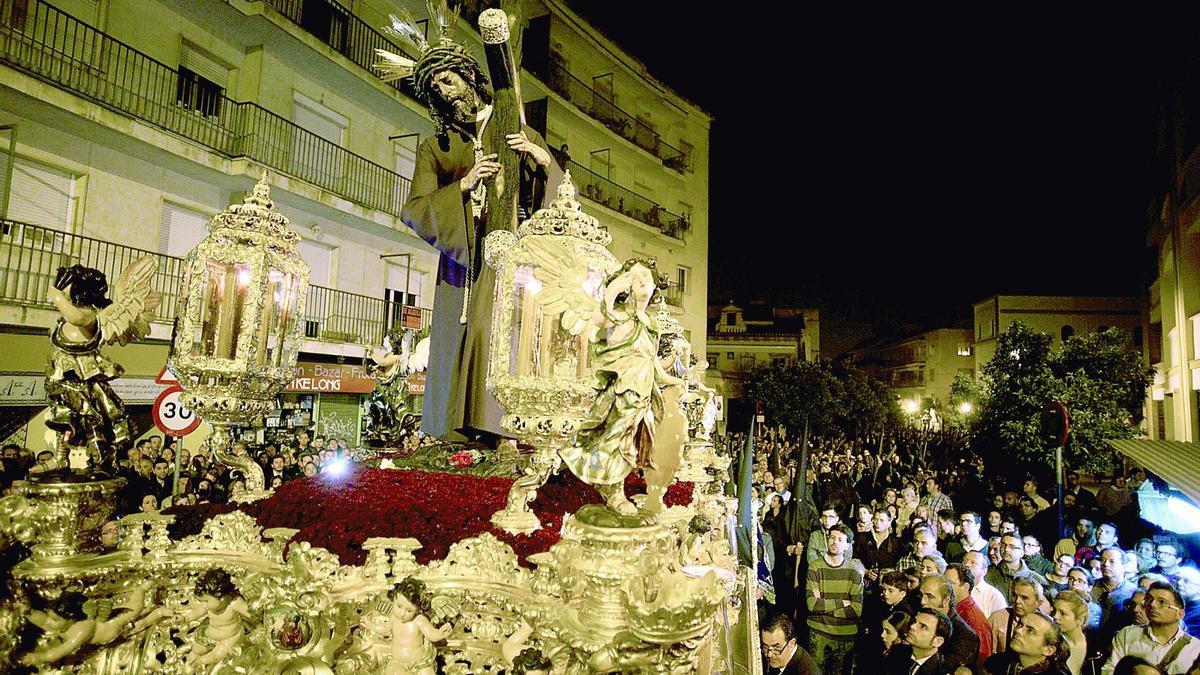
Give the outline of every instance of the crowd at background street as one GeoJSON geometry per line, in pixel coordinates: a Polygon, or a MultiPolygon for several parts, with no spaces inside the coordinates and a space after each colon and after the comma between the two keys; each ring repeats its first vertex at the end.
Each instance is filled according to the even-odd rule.
{"type": "MultiPolygon", "coordinates": [[[[885,444],[878,439],[810,438],[805,480],[800,480],[801,440],[770,428],[754,438],[752,499],[757,528],[759,578],[764,597],[759,606],[762,646],[767,673],[893,673],[900,675],[1051,673],[1058,675],[1111,675],[1200,672],[1200,572],[1191,561],[1187,540],[1141,519],[1136,492],[1148,476],[1136,466],[1084,485],[1078,472],[1067,472],[1062,500],[1063,526],[1060,530],[1057,491],[1052,473],[1015,475],[1006,467],[985,467],[978,458],[928,453],[929,439],[917,434],[900,435],[885,444]]],[[[747,441],[743,433],[717,439],[736,458],[747,441]]]]}

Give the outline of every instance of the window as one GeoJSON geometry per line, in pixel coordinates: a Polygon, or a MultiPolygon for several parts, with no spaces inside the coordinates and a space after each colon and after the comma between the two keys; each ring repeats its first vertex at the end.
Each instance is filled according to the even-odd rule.
{"type": "Polygon", "coordinates": [[[184,257],[207,236],[207,224],[210,218],[203,213],[164,201],[160,222],[158,252],[175,257],[184,257]]]}
{"type": "Polygon", "coordinates": [[[343,157],[339,149],[343,144],[345,132],[349,124],[349,120],[335,111],[297,92],[294,97],[293,121],[300,129],[294,131],[291,169],[297,176],[326,187],[333,188],[340,184],[343,157]]]}
{"type": "Polygon", "coordinates": [[[731,312],[725,314],[725,326],[734,326],[736,322],[735,321],[735,314],[731,312]]]}
{"type": "Polygon", "coordinates": [[[297,246],[297,251],[301,256],[311,267],[309,279],[310,284],[329,287],[330,272],[332,259],[332,248],[307,240],[302,240],[297,246]]]}
{"type": "Polygon", "coordinates": [[[691,170],[694,151],[694,146],[687,141],[681,138],[678,144],[682,155],[681,162],[685,170],[691,170]]]}
{"type": "Polygon", "coordinates": [[[178,105],[206,116],[214,117],[219,115],[225,91],[228,85],[229,68],[201,50],[184,41],[181,47],[176,96],[178,105]]]}
{"type": "Polygon", "coordinates": [[[74,211],[77,198],[75,174],[18,156],[13,164],[7,213],[8,219],[69,232],[74,221],[74,211]]]}
{"type": "Polygon", "coordinates": [[[710,367],[717,368],[718,360],[718,353],[713,353],[709,352],[711,353],[706,353],[706,359],[708,362],[710,367]]]}
{"type": "Polygon", "coordinates": [[[404,265],[389,263],[387,267],[388,289],[393,300],[412,306],[423,306],[422,302],[424,282],[424,273],[404,265]]]}
{"type": "Polygon", "coordinates": [[[394,141],[394,152],[395,172],[404,177],[411,180],[415,171],[416,151],[420,139],[416,133],[398,138],[394,141]]]}
{"type": "Polygon", "coordinates": [[[677,267],[676,281],[680,294],[685,295],[690,295],[690,268],[683,266],[677,267]]]}
{"type": "Polygon", "coordinates": [[[731,351],[732,352],[727,352],[726,357],[726,358],[730,359],[734,359],[735,357],[735,353],[731,351]]]}
{"type": "Polygon", "coordinates": [[[347,27],[349,22],[349,17],[338,7],[328,0],[308,0],[301,4],[301,11],[300,24],[302,28],[326,44],[339,51],[344,51],[346,44],[347,27]]]}
{"type": "Polygon", "coordinates": [[[959,345],[957,349],[957,356],[971,356],[971,345],[959,345]]]}
{"type": "Polygon", "coordinates": [[[1068,339],[1073,336],[1075,331],[1073,327],[1069,325],[1063,325],[1060,330],[1060,339],[1064,342],[1068,339]]]}

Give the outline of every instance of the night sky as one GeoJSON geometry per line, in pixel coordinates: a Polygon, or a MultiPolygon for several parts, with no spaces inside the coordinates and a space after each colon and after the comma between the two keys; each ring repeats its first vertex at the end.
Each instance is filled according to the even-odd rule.
{"type": "Polygon", "coordinates": [[[755,13],[721,16],[685,12],[695,3],[571,0],[569,5],[643,62],[659,79],[712,114],[709,303],[759,298],[789,306],[816,306],[822,310],[822,350],[830,357],[877,331],[905,325],[970,325],[971,303],[996,293],[1138,295],[1148,255],[1144,247],[1148,207],[1164,181],[1158,154],[1160,110],[1200,48],[1182,32],[1187,21],[1131,17],[1029,16],[980,17],[940,13],[884,15],[860,5],[841,15],[755,13]]]}

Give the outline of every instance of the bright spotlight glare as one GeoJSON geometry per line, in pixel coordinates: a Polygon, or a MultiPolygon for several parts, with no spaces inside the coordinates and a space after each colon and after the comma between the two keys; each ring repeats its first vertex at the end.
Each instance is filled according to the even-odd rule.
{"type": "Polygon", "coordinates": [[[918,411],[919,405],[917,401],[913,400],[906,400],[904,403],[905,410],[909,413],[914,413],[918,411]]]}
{"type": "Polygon", "coordinates": [[[339,457],[322,469],[322,473],[332,478],[339,478],[344,476],[348,471],[349,466],[349,461],[347,457],[339,457]]]}
{"type": "Polygon", "coordinates": [[[959,406],[959,412],[964,415],[970,414],[974,408],[970,402],[964,401],[959,406]]]}

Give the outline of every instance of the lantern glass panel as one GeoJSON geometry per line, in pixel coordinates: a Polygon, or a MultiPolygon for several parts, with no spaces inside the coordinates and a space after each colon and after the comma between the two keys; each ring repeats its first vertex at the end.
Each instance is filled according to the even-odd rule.
{"type": "Polygon", "coordinates": [[[268,274],[268,281],[263,309],[263,314],[260,318],[257,357],[257,364],[278,367],[285,363],[287,350],[283,344],[295,322],[295,310],[297,305],[299,280],[294,275],[272,268],[268,274]]]}
{"type": "Polygon", "coordinates": [[[232,359],[236,358],[242,319],[245,312],[247,297],[253,276],[251,264],[247,262],[237,263],[218,261],[208,261],[204,271],[204,281],[200,290],[199,330],[194,332],[191,352],[192,356],[232,359]]]}

